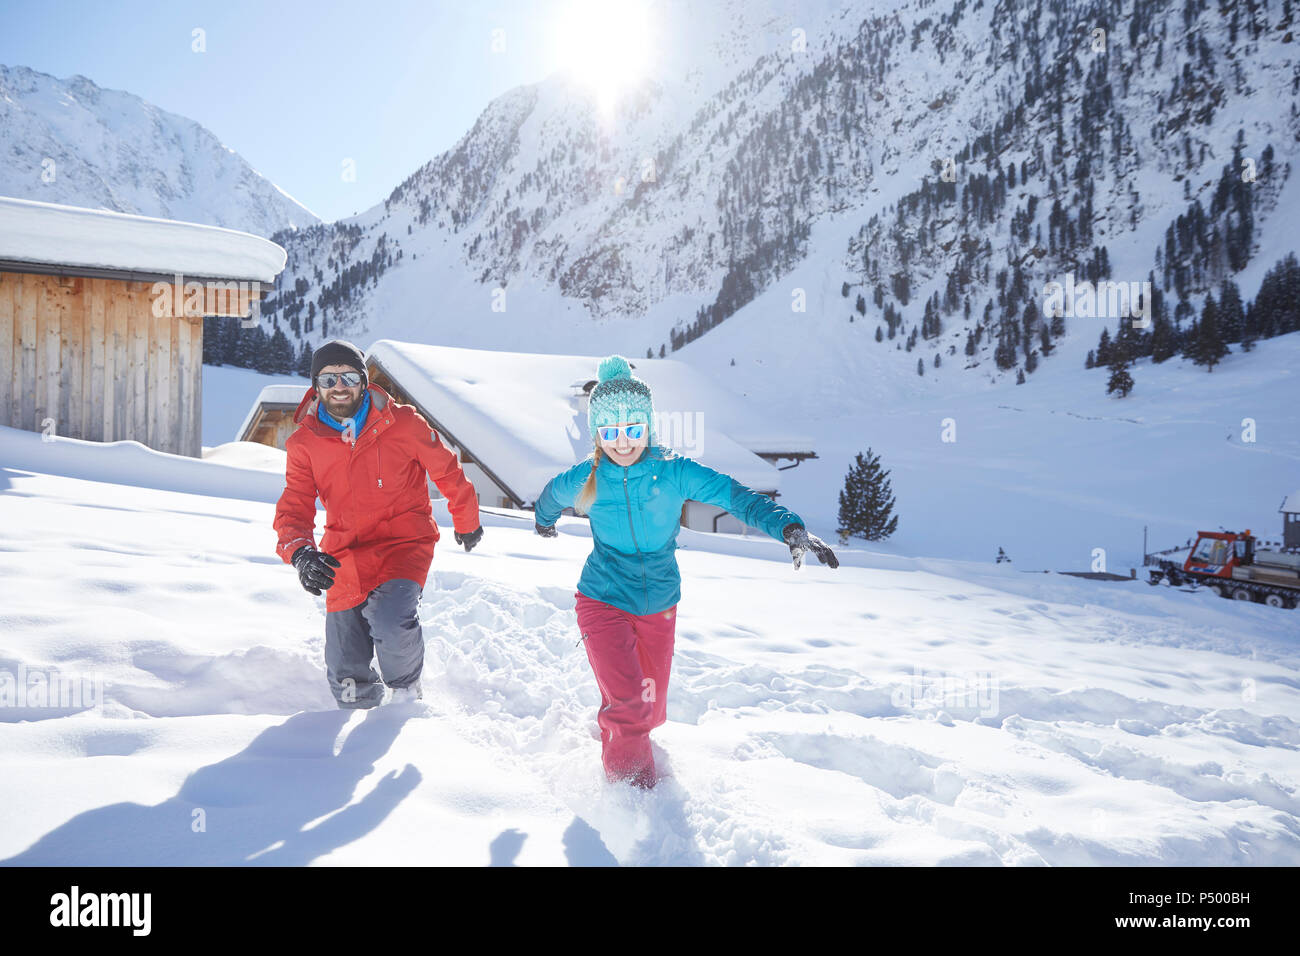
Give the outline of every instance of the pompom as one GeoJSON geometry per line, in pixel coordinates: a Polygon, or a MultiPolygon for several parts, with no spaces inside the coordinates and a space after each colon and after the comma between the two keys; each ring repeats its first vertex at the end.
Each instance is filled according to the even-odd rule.
{"type": "Polygon", "coordinates": [[[612,355],[602,360],[598,367],[598,380],[602,383],[609,380],[621,378],[628,379],[632,377],[631,369],[627,359],[619,355],[612,355]]]}

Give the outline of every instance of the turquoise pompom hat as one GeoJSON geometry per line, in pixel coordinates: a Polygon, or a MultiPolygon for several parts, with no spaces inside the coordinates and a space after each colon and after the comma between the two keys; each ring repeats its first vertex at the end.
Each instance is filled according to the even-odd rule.
{"type": "Polygon", "coordinates": [[[652,395],[649,386],[642,380],[634,377],[627,359],[619,355],[613,355],[601,360],[598,369],[598,383],[591,389],[588,413],[591,436],[595,442],[599,427],[632,422],[646,422],[649,427],[649,445],[656,445],[652,395]]]}

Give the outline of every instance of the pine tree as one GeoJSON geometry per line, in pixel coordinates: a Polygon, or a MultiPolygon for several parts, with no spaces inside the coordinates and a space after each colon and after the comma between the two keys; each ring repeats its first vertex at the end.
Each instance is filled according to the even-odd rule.
{"type": "Polygon", "coordinates": [[[239,319],[232,316],[206,318],[205,321],[219,322],[218,348],[223,360],[223,364],[239,366],[238,348],[239,344],[239,319]]]}
{"type": "Polygon", "coordinates": [[[1110,364],[1112,347],[1108,327],[1103,327],[1097,347],[1095,360],[1097,365],[1106,366],[1110,364]]]}
{"type": "Polygon", "coordinates": [[[1231,353],[1223,342],[1218,329],[1218,308],[1212,296],[1207,294],[1200,321],[1194,337],[1189,345],[1192,360],[1194,364],[1207,366],[1207,370],[1212,372],[1213,367],[1226,355],[1231,353]]]}
{"type": "Polygon", "coordinates": [[[1151,356],[1153,363],[1159,364],[1171,358],[1177,351],[1177,346],[1175,330],[1162,310],[1158,312],[1154,320],[1151,343],[1151,356]]]}
{"type": "Polygon", "coordinates": [[[1028,351],[1029,344],[1032,340],[1034,332],[1040,321],[1038,310],[1036,305],[1032,300],[1025,305],[1022,317],[1023,337],[1026,344],[1026,351],[1028,351]]]}
{"type": "Polygon", "coordinates": [[[1254,301],[1246,309],[1243,325],[1243,332],[1241,340],[1241,347],[1243,352],[1249,352],[1253,350],[1257,339],[1258,320],[1254,301]]]}
{"type": "Polygon", "coordinates": [[[1107,388],[1107,395],[1118,390],[1121,398],[1126,397],[1135,385],[1128,369],[1128,361],[1122,357],[1117,357],[1110,365],[1110,375],[1107,388]]]}
{"type": "Polygon", "coordinates": [[[258,325],[249,331],[249,346],[250,364],[246,366],[264,374],[269,374],[275,372],[273,354],[271,346],[272,339],[266,333],[262,326],[258,325]]]}
{"type": "Polygon", "coordinates": [[[305,378],[310,378],[313,354],[306,341],[304,341],[297,361],[296,370],[297,374],[305,378]]]}
{"type": "Polygon", "coordinates": [[[277,374],[288,374],[292,372],[294,363],[294,357],[291,346],[286,335],[277,325],[268,343],[266,363],[270,372],[277,374]]]}
{"type": "Polygon", "coordinates": [[[1003,332],[994,353],[994,358],[998,368],[1005,371],[1015,366],[1016,362],[1016,350],[1008,335],[1003,332]]]}
{"type": "Polygon", "coordinates": [[[850,536],[861,537],[871,541],[884,540],[896,531],[898,517],[892,513],[895,501],[891,489],[888,470],[881,469],[879,458],[869,447],[864,454],[859,452],[845,479],[845,485],[839,496],[839,532],[841,543],[846,543],[850,536]]]}
{"type": "Polygon", "coordinates": [[[918,376],[924,376],[924,363],[923,358],[919,357],[918,356],[917,371],[918,376]]]}
{"type": "Polygon", "coordinates": [[[1240,342],[1244,329],[1244,311],[1239,291],[1235,283],[1229,279],[1225,279],[1222,284],[1218,315],[1219,319],[1218,324],[1221,337],[1225,343],[1240,342]]]}
{"type": "Polygon", "coordinates": [[[1118,331],[1112,344],[1109,364],[1118,358],[1128,362],[1134,361],[1142,352],[1142,343],[1139,335],[1133,324],[1132,319],[1120,317],[1118,324],[1118,331]]]}
{"type": "Polygon", "coordinates": [[[202,346],[204,364],[219,366],[223,365],[225,361],[221,332],[220,320],[216,316],[203,318],[203,341],[202,346]]]}
{"type": "Polygon", "coordinates": [[[1065,319],[1063,314],[1063,310],[1059,313],[1054,312],[1050,319],[1049,327],[1052,336],[1059,339],[1065,332],[1065,319]]]}

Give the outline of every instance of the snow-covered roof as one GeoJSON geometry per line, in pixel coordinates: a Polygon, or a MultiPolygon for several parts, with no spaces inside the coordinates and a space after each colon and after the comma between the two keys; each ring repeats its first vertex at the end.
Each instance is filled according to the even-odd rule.
{"type": "MultiPolygon", "coordinates": [[[[489,351],[379,340],[367,351],[367,359],[377,361],[405,393],[442,424],[450,440],[460,443],[527,503],[534,501],[550,478],[589,455],[592,446],[581,384],[595,379],[600,357],[489,351]]],[[[659,441],[760,491],[779,491],[781,473],[754,450],[812,450],[812,440],[794,430],[765,420],[753,422],[744,413],[744,399],[716,386],[682,362],[664,359],[634,359],[634,374],[646,381],[653,391],[659,441]],[[746,436],[745,442],[737,440],[733,427],[746,436]]]]}
{"type": "Polygon", "coordinates": [[[1279,510],[1281,513],[1300,513],[1300,489],[1286,496],[1279,510]]]}
{"type": "Polygon", "coordinates": [[[290,405],[295,408],[302,399],[308,387],[302,384],[271,384],[263,387],[257,398],[251,406],[247,414],[235,436],[235,440],[242,440],[251,426],[258,411],[263,405],[272,404],[290,405]]]}
{"type": "MultiPolygon", "coordinates": [[[[813,452],[816,442],[809,432],[769,415],[758,415],[744,397],[720,385],[690,365],[677,360],[630,358],[636,376],[645,379],[652,389],[657,411],[704,411],[709,430],[718,430],[754,454],[775,453],[813,452]]],[[[578,361],[588,366],[587,380],[595,379],[599,358],[578,357],[578,361]]]]}
{"type": "Polygon", "coordinates": [[[213,226],[5,197],[0,197],[0,260],[70,268],[88,268],[159,275],[273,282],[286,263],[286,250],[268,240],[248,233],[213,226]]]}

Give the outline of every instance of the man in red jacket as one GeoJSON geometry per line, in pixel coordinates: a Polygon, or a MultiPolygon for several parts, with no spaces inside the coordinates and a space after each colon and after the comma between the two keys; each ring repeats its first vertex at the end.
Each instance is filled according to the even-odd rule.
{"type": "Polygon", "coordinates": [[[382,702],[385,684],[393,690],[393,700],[419,698],[424,646],[417,610],[440,532],[432,516],[426,473],[448,500],[457,542],[470,551],[482,536],[476,491],[463,473],[458,460],[414,407],[397,403],[379,386],[369,384],[362,352],[349,342],[337,340],[322,345],[313,355],[312,384],[295,413],[297,428],[287,440],[286,484],[278,502],[274,521],[280,558],[297,568],[303,588],[317,596],[326,589],[326,667],[329,684],[340,708],[370,708],[382,702]],[[314,536],[317,496],[326,508],[325,530],[317,550],[314,536]]]}

